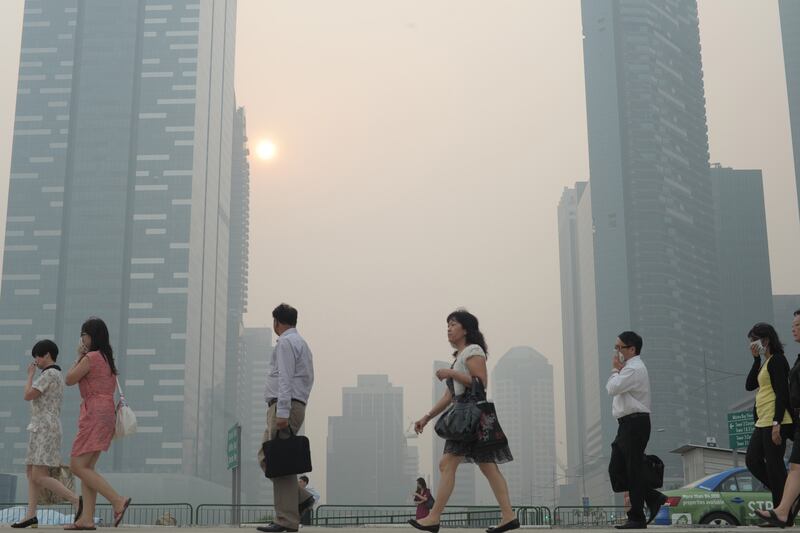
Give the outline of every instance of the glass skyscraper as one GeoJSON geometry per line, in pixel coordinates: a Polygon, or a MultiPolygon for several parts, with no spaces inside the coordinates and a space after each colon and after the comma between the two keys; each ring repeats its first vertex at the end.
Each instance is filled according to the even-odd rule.
{"type": "Polygon", "coordinates": [[[795,0],[779,0],[779,7],[785,68],[793,144],[794,162],[798,200],[798,208],[800,214],[800,3],[795,0]]]}
{"type": "Polygon", "coordinates": [[[599,361],[601,408],[597,417],[586,417],[587,444],[593,444],[592,428],[603,429],[599,461],[606,464],[616,429],[604,387],[616,334],[631,328],[644,336],[643,357],[650,373],[653,405],[653,434],[648,449],[666,461],[666,483],[682,482],[683,474],[679,457],[669,451],[688,443],[704,443],[706,436],[715,436],[721,443],[726,435],[724,398],[705,376],[705,369],[721,367],[718,276],[698,14],[696,0],[582,0],[587,114],[588,121],[594,279],[594,295],[596,350],[590,355],[599,361]]]}
{"type": "MultiPolygon", "coordinates": [[[[30,347],[40,338],[53,338],[61,348],[60,364],[68,368],[74,359],[81,324],[90,314],[101,317],[108,323],[123,387],[139,419],[139,434],[114,444],[102,461],[120,471],[180,473],[210,478],[224,469],[224,405],[233,129],[234,111],[233,82],[236,0],[134,0],[116,3],[103,0],[26,0],[14,137],[0,309],[0,358],[4,401],[0,409],[0,470],[22,470],[27,440],[28,410],[21,393],[30,347]]],[[[66,395],[63,415],[65,460],[75,433],[78,408],[77,390],[66,395]]]]}

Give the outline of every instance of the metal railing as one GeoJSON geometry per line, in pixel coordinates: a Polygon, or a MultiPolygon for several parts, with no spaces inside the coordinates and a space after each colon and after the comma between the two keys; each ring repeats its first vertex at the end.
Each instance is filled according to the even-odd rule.
{"type": "Polygon", "coordinates": [[[197,506],[195,514],[194,525],[202,526],[219,525],[237,525],[245,523],[268,523],[272,521],[274,517],[274,505],[247,505],[213,504],[202,504],[197,506]]]}
{"type": "MultiPolygon", "coordinates": [[[[415,516],[416,506],[410,505],[376,505],[370,506],[348,505],[321,505],[314,511],[313,524],[318,526],[341,527],[380,524],[402,524],[415,516]]],[[[442,526],[483,528],[497,525],[501,519],[500,510],[495,506],[449,506],[443,514],[440,522],[442,526]]],[[[516,515],[522,525],[550,527],[552,518],[552,514],[549,508],[542,506],[531,506],[529,507],[514,507],[516,515]]]]}
{"type": "Polygon", "coordinates": [[[624,523],[627,519],[626,509],[621,506],[593,506],[585,507],[577,506],[571,507],[567,506],[555,507],[553,512],[552,523],[553,527],[607,527],[624,523]]]}
{"type": "MultiPolygon", "coordinates": [[[[193,525],[194,508],[188,503],[131,503],[125,514],[122,524],[133,525],[151,525],[182,526],[193,525]]],[[[109,525],[114,523],[113,507],[109,504],[97,504],[95,509],[94,518],[102,525],[109,525]]],[[[75,510],[70,504],[57,504],[55,505],[39,506],[39,511],[50,512],[57,512],[70,520],[75,510]]],[[[13,507],[27,508],[27,502],[23,503],[0,503],[0,512],[5,509],[13,507]]]]}

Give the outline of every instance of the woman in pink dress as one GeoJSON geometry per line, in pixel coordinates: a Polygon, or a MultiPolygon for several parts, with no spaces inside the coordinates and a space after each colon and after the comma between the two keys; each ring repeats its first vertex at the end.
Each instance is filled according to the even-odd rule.
{"type": "Polygon", "coordinates": [[[115,431],[116,413],[114,396],[117,371],[115,365],[107,327],[100,318],[91,317],[82,326],[77,360],[67,373],[65,381],[68,386],[78,384],[82,400],[78,424],[78,431],[72,447],[70,465],[73,473],[80,478],[84,506],[82,516],[73,524],[64,528],[68,530],[95,530],[93,520],[98,491],[112,504],[114,511],[114,528],[119,525],[131,500],[118,494],[111,486],[95,469],[100,453],[108,450],[115,431]]]}

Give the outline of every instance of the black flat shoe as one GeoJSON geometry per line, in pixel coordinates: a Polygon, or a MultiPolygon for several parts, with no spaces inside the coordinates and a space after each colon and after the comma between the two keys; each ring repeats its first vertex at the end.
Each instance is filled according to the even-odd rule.
{"type": "Polygon", "coordinates": [[[74,516],[74,518],[73,522],[77,522],[81,515],[83,510],[83,500],[82,496],[79,496],[79,500],[76,512],[74,516]]]}
{"type": "Polygon", "coordinates": [[[432,533],[438,533],[440,526],[439,524],[435,524],[427,526],[423,525],[419,523],[414,519],[408,519],[408,523],[415,528],[422,531],[426,531],[432,533]]]}
{"type": "Polygon", "coordinates": [[[520,528],[520,523],[518,519],[513,519],[505,524],[495,527],[491,527],[487,529],[487,533],[502,533],[508,531],[514,530],[520,528]]]}
{"type": "Polygon", "coordinates": [[[11,528],[25,528],[29,527],[34,528],[38,528],[38,518],[35,516],[31,518],[18,523],[11,524],[11,528]]]}
{"type": "Polygon", "coordinates": [[[628,521],[621,525],[616,525],[615,528],[620,530],[631,529],[646,529],[647,527],[646,522],[642,521],[641,522],[637,521],[628,520],[628,521]]]}

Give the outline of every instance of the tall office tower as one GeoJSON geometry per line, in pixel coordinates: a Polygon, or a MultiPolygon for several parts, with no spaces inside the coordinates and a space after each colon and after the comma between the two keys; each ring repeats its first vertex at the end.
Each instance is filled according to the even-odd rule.
{"type": "Polygon", "coordinates": [[[793,354],[800,353],[800,345],[794,343],[791,331],[791,325],[794,319],[794,312],[800,309],[800,295],[774,295],[773,300],[774,326],[784,344],[786,345],[786,352],[790,365],[794,363],[794,359],[793,354]]]}
{"type": "Polygon", "coordinates": [[[247,309],[247,297],[249,238],[249,181],[250,183],[245,113],[244,108],[238,107],[234,115],[234,124],[232,134],[232,147],[231,190],[228,291],[226,358],[225,406],[226,426],[229,427],[237,421],[241,423],[242,419],[237,417],[238,401],[238,386],[242,373],[250,372],[249,368],[243,364],[243,349],[242,336],[244,327],[243,316],[247,309]]]}
{"type": "Polygon", "coordinates": [[[329,417],[327,444],[327,479],[326,502],[333,504],[354,504],[367,505],[408,504],[414,487],[414,478],[407,476],[404,468],[407,454],[403,423],[403,391],[401,387],[393,386],[386,375],[358,375],[356,387],[344,387],[342,398],[342,415],[329,417]]]}
{"type": "MultiPolygon", "coordinates": [[[[112,3],[103,0],[25,1],[0,309],[0,361],[19,377],[2,381],[5,417],[0,442],[0,470],[23,469],[28,411],[22,400],[22,380],[30,347],[40,338],[53,338],[62,348],[62,365],[71,365],[82,322],[92,314],[107,322],[126,395],[139,417],[139,434],[119,442],[101,460],[102,468],[134,472],[179,473],[216,480],[225,473],[224,396],[233,113],[233,82],[236,0],[136,0],[112,3]]],[[[63,416],[65,454],[75,434],[78,403],[76,390],[69,390],[63,416]]]]}
{"type": "Polygon", "coordinates": [[[787,87],[793,146],[795,172],[799,211],[800,213],[800,3],[795,0],[779,0],[779,7],[787,87]]]}
{"type": "MultiPolygon", "coordinates": [[[[748,331],[757,322],[773,322],[773,301],[762,175],[761,170],[738,170],[715,164],[711,169],[711,174],[719,271],[720,295],[720,317],[722,325],[722,363],[718,368],[706,368],[704,377],[709,383],[708,390],[715,389],[720,395],[721,404],[728,408],[742,398],[742,374],[748,371],[750,364],[748,343],[746,337],[748,331]]],[[[718,444],[726,443],[726,438],[718,444]]]]}
{"type": "Polygon", "coordinates": [[[582,453],[585,430],[583,422],[583,374],[580,311],[580,283],[578,268],[577,229],[577,218],[578,200],[586,189],[587,182],[577,182],[574,188],[565,188],[558,206],[559,257],[560,263],[562,329],[565,413],[565,425],[567,457],[566,483],[562,489],[561,504],[566,505],[577,505],[583,496],[581,471],[584,467],[582,453]]]}
{"type": "MultiPolygon", "coordinates": [[[[455,506],[470,506],[476,504],[476,469],[474,465],[462,463],[458,468],[453,492],[448,504],[455,506]]],[[[431,490],[435,494],[441,477],[439,469],[439,464],[444,450],[444,440],[437,436],[433,428],[436,420],[431,420],[425,433],[430,433],[433,442],[432,451],[432,478],[431,490]]],[[[439,381],[435,376],[436,370],[450,368],[451,363],[440,361],[434,361],[433,366],[432,395],[432,406],[441,399],[447,387],[445,381],[439,381]]]]}
{"type": "MultiPolygon", "coordinates": [[[[683,474],[680,459],[669,451],[689,442],[704,442],[707,435],[720,439],[727,435],[724,400],[715,387],[706,387],[703,365],[720,368],[721,328],[719,321],[719,288],[707,136],[707,126],[696,0],[582,0],[592,215],[594,223],[594,267],[596,310],[596,329],[601,382],[604,387],[615,335],[632,328],[644,337],[644,359],[648,367],[652,388],[654,434],[647,449],[665,459],[667,483],[682,482],[683,474]]],[[[618,424],[609,419],[610,403],[602,390],[603,459],[606,463],[618,424]]]]}
{"type": "Polygon", "coordinates": [[[508,483],[511,500],[515,505],[554,505],[556,487],[556,452],[555,423],[552,367],[544,356],[530,347],[515,347],[508,351],[497,363],[492,373],[492,395],[496,406],[498,417],[507,436],[514,461],[500,466],[508,483]]]}
{"type": "Polygon", "coordinates": [[[272,348],[272,329],[267,327],[245,327],[241,335],[241,365],[242,371],[238,373],[236,418],[241,425],[242,467],[242,480],[243,501],[248,504],[267,504],[273,501],[273,487],[271,481],[265,478],[262,471],[255,463],[258,452],[261,449],[266,422],[267,407],[265,397],[266,378],[269,372],[272,348]]]}

